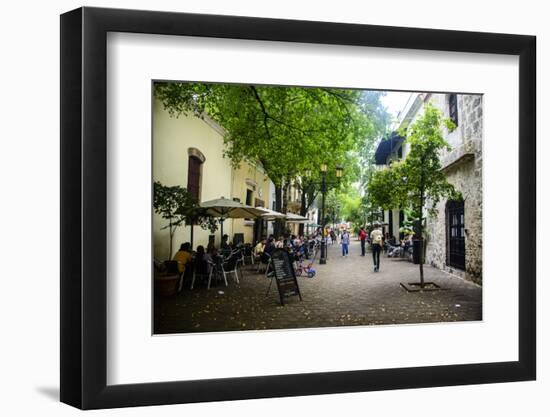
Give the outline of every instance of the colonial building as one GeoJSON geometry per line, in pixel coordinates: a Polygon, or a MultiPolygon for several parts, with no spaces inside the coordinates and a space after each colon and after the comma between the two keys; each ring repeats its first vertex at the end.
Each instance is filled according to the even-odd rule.
{"type": "MultiPolygon", "coordinates": [[[[404,138],[400,136],[395,132],[393,132],[387,137],[380,141],[375,153],[375,162],[378,168],[382,170],[384,166],[389,166],[393,161],[403,159],[408,151],[408,144],[404,142],[404,138]]],[[[384,224],[383,229],[384,235],[389,234],[390,237],[403,238],[403,233],[400,232],[400,228],[402,227],[405,220],[405,216],[404,211],[398,208],[390,210],[383,210],[379,219],[372,219],[380,221],[384,224]]]]}
{"type": "MultiPolygon", "coordinates": [[[[244,161],[236,168],[232,167],[231,160],[224,156],[224,129],[205,115],[203,119],[193,116],[171,116],[159,100],[155,100],[153,110],[153,181],[160,181],[163,185],[170,186],[178,185],[187,189],[200,202],[216,199],[222,197],[231,198],[252,206],[270,207],[270,191],[271,183],[260,164],[244,161]]],[[[246,219],[229,219],[224,222],[224,233],[236,240],[251,244],[254,240],[254,221],[246,219]]],[[[167,259],[169,250],[169,232],[164,228],[167,222],[158,215],[153,214],[153,234],[154,256],[160,259],[167,259]]],[[[206,246],[211,239],[218,246],[220,241],[220,232],[213,233],[194,225],[193,234],[194,247],[201,245],[206,246]]],[[[181,226],[176,232],[174,239],[174,251],[183,243],[191,240],[191,226],[181,226]]]]}
{"type": "MultiPolygon", "coordinates": [[[[300,215],[302,192],[299,187],[298,187],[293,183],[287,183],[285,187],[281,190],[282,204],[281,212],[290,213],[300,215]]],[[[293,235],[299,235],[300,224],[292,221],[287,221],[285,224],[285,228],[284,232],[293,235]]],[[[271,209],[278,212],[276,205],[276,189],[273,184],[270,191],[272,205],[271,209]]],[[[268,234],[273,234],[273,226],[270,222],[268,226],[268,234]]]]}
{"type": "MultiPolygon", "coordinates": [[[[260,163],[246,162],[243,161],[238,168],[232,170],[232,182],[231,197],[236,200],[244,204],[254,207],[270,208],[270,180],[260,163]]],[[[232,223],[233,238],[233,242],[253,243],[268,234],[268,222],[259,220],[247,219],[232,219],[227,221],[232,223]]]]}
{"type": "MultiPolygon", "coordinates": [[[[426,263],[481,284],[482,280],[482,154],[483,110],[482,95],[444,94],[427,94],[413,93],[398,117],[396,131],[409,125],[422,115],[425,104],[429,102],[442,111],[444,116],[453,120],[457,127],[453,132],[446,132],[445,138],[451,147],[450,151],[442,151],[440,157],[442,169],[450,183],[462,194],[463,200],[457,201],[450,200],[438,202],[435,216],[429,216],[426,212],[426,263]]],[[[389,164],[392,160],[405,158],[409,150],[407,142],[395,134],[388,140],[381,141],[376,152],[376,163],[389,164]]],[[[384,218],[389,225],[390,233],[395,235],[404,219],[403,212],[397,209],[386,212],[384,218]]]]}

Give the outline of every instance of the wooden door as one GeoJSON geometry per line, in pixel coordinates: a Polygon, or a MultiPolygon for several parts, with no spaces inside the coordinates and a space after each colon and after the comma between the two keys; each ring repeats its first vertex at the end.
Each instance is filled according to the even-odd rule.
{"type": "Polygon", "coordinates": [[[201,164],[201,160],[194,156],[190,156],[188,162],[188,172],[187,191],[194,197],[197,202],[200,201],[200,186],[201,164]]]}

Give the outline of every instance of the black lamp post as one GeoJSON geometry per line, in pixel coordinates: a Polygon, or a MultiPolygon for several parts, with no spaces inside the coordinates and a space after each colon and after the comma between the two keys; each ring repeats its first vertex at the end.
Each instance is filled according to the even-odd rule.
{"type": "MultiPolygon", "coordinates": [[[[322,181],[321,182],[322,203],[321,212],[322,237],[321,242],[320,264],[326,264],[327,258],[327,252],[326,243],[327,239],[326,230],[326,219],[325,204],[325,200],[327,189],[327,182],[326,177],[328,169],[327,164],[321,164],[320,168],[322,181]]],[[[340,180],[344,169],[340,166],[336,166],[336,176],[339,182],[340,180]]]]}

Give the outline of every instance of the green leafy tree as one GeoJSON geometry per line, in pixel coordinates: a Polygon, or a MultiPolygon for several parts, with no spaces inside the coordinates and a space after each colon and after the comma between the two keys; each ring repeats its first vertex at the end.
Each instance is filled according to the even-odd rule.
{"type": "Polygon", "coordinates": [[[381,98],[387,93],[382,91],[365,91],[363,95],[363,105],[367,108],[370,115],[369,120],[370,124],[366,130],[368,136],[371,140],[366,141],[365,145],[360,148],[358,152],[359,166],[360,172],[359,176],[360,188],[364,189],[372,172],[376,169],[374,158],[376,148],[373,143],[375,139],[386,136],[389,132],[392,121],[392,117],[382,103],[381,98]]]}
{"type": "Polygon", "coordinates": [[[226,155],[237,165],[243,160],[259,161],[275,185],[275,210],[285,211],[286,200],[285,196],[290,184],[299,183],[307,195],[302,205],[303,215],[316,198],[312,185],[319,181],[315,172],[324,163],[329,164],[329,173],[338,165],[343,165],[347,171],[342,181],[348,181],[355,172],[356,159],[352,155],[372,146],[379,124],[379,95],[366,95],[359,90],[242,85],[192,83],[171,83],[155,83],[155,95],[172,115],[189,114],[204,118],[206,114],[220,124],[225,130],[226,155]],[[315,175],[309,181],[305,180],[308,170],[315,175]]]}
{"type": "MultiPolygon", "coordinates": [[[[414,231],[416,239],[423,241],[423,223],[425,219],[422,214],[426,207],[428,215],[434,214],[436,204],[443,198],[461,198],[454,188],[447,180],[441,169],[440,153],[444,150],[451,150],[450,145],[444,140],[443,129],[452,130],[456,127],[451,121],[442,117],[442,113],[428,102],[422,116],[405,131],[400,133],[410,145],[410,151],[403,161],[393,163],[387,168],[373,173],[368,186],[368,192],[374,203],[385,209],[389,209],[397,207],[410,210],[414,213],[415,221],[414,231]]],[[[424,288],[423,253],[422,249],[420,267],[420,285],[424,288]]]]}
{"type": "Polygon", "coordinates": [[[358,189],[352,186],[347,186],[349,187],[334,188],[327,193],[325,204],[325,224],[335,224],[340,220],[352,223],[352,228],[356,233],[360,227],[364,225],[367,215],[363,202],[363,198],[359,194],[358,189]]]}
{"type": "Polygon", "coordinates": [[[193,196],[184,188],[179,186],[166,186],[158,181],[154,182],[153,199],[153,210],[164,219],[168,221],[167,225],[161,228],[161,230],[168,229],[170,242],[168,259],[172,258],[173,250],[173,238],[177,229],[184,224],[191,226],[191,242],[193,238],[193,225],[198,224],[204,229],[208,229],[213,233],[217,228],[217,223],[216,219],[208,215],[205,210],[200,207],[193,196]]]}
{"type": "Polygon", "coordinates": [[[380,206],[374,203],[373,200],[369,194],[365,194],[361,200],[362,211],[363,210],[366,222],[370,227],[368,227],[369,231],[375,221],[380,221],[383,219],[381,210],[380,206]]]}
{"type": "Polygon", "coordinates": [[[321,224],[327,224],[325,225],[335,224],[339,220],[342,213],[342,209],[341,196],[335,188],[327,192],[325,200],[325,215],[324,222],[321,218],[321,224]]]}
{"type": "Polygon", "coordinates": [[[352,224],[352,229],[356,234],[360,227],[365,224],[366,216],[364,208],[362,204],[362,199],[358,192],[358,189],[352,188],[340,197],[342,204],[342,216],[344,220],[352,224]]]}

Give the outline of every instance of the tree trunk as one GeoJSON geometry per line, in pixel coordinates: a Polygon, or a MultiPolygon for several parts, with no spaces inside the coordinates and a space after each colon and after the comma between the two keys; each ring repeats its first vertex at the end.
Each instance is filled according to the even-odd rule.
{"type": "Polygon", "coordinates": [[[191,223],[190,228],[190,240],[191,250],[193,250],[194,233],[194,225],[195,224],[191,223]]]}
{"type": "MultiPolygon", "coordinates": [[[[282,211],[283,213],[287,213],[288,209],[289,191],[290,186],[290,182],[289,181],[285,181],[282,190],[282,211]]],[[[282,235],[286,234],[286,223],[283,219],[282,224],[281,236],[282,235]]]]}
{"type": "Polygon", "coordinates": [[[287,182],[285,181],[282,192],[282,207],[283,213],[287,213],[289,194],[289,182],[287,182]]]}
{"type": "Polygon", "coordinates": [[[421,288],[424,288],[424,280],[423,261],[422,253],[423,249],[423,241],[424,240],[420,239],[421,244],[420,247],[420,255],[419,253],[420,259],[419,267],[420,269],[420,284],[421,288]]]}
{"type": "MultiPolygon", "coordinates": [[[[275,184],[275,211],[281,212],[282,210],[282,189],[281,185],[279,185],[275,184]]],[[[283,228],[283,223],[280,219],[276,219],[274,223],[274,233],[275,237],[276,237],[280,236],[282,228],[283,228]]]]}
{"type": "Polygon", "coordinates": [[[171,260],[172,258],[173,244],[173,237],[174,233],[172,223],[170,217],[169,224],[169,236],[170,240],[169,245],[169,253],[168,260],[171,260]]]}
{"type": "Polygon", "coordinates": [[[424,202],[424,190],[423,186],[421,190],[420,205],[418,215],[418,227],[417,225],[418,233],[418,237],[420,241],[419,265],[420,277],[420,287],[424,289],[424,278],[423,263],[424,259],[423,255],[424,247],[422,227],[422,219],[423,211],[422,213],[424,202]]]}

